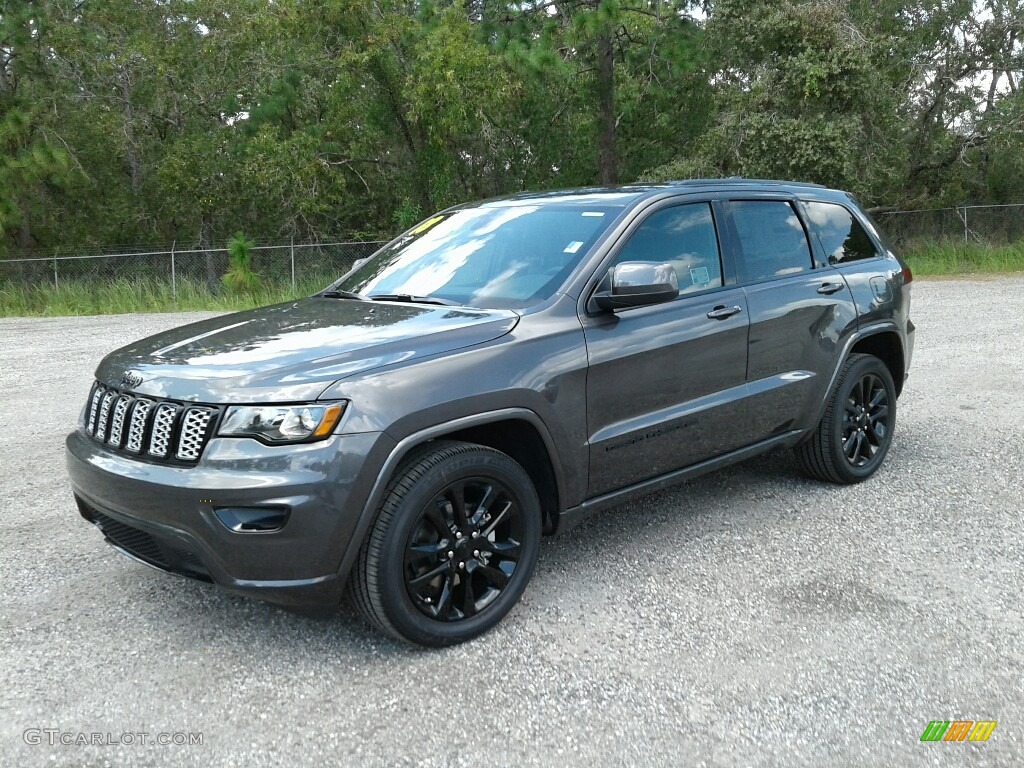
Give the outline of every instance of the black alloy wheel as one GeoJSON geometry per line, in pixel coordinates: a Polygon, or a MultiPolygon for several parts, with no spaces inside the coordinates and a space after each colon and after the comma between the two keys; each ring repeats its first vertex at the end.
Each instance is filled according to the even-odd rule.
{"type": "Polygon", "coordinates": [[[456,481],[447,486],[424,507],[408,541],[405,557],[405,586],[416,607],[430,618],[442,621],[459,621],[486,611],[508,586],[518,566],[523,536],[523,510],[510,490],[495,480],[477,476],[456,481]]]}
{"type": "Polygon", "coordinates": [[[861,468],[868,464],[881,449],[888,444],[889,430],[889,397],[885,385],[879,376],[870,372],[863,375],[853,386],[844,406],[842,433],[842,450],[846,458],[854,467],[861,468]]]}
{"type": "Polygon", "coordinates": [[[349,591],[357,608],[372,624],[400,639],[427,646],[451,645],[476,637],[497,624],[516,604],[532,574],[538,554],[542,525],[540,501],[528,473],[512,458],[486,446],[451,441],[435,441],[416,450],[394,474],[349,578],[349,591]]]}

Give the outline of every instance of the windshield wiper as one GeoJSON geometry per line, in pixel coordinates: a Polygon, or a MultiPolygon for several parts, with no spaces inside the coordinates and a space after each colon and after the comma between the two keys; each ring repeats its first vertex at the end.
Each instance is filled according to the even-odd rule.
{"type": "Polygon", "coordinates": [[[319,295],[326,298],[347,299],[364,301],[367,298],[359,294],[341,290],[327,290],[319,295]]]}
{"type": "Polygon", "coordinates": [[[461,306],[458,302],[431,296],[419,296],[407,294],[373,294],[365,297],[370,300],[377,301],[396,301],[410,303],[416,303],[433,304],[445,306],[461,306]]]}

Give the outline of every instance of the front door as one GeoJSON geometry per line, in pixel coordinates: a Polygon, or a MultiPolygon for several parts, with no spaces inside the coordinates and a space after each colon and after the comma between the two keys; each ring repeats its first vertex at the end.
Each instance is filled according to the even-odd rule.
{"type": "Polygon", "coordinates": [[[739,447],[737,426],[744,421],[748,320],[745,292],[724,279],[714,210],[710,202],[663,206],[635,225],[609,266],[627,261],[652,261],[672,264],[679,279],[680,295],[672,302],[582,317],[588,354],[587,413],[590,441],[590,475],[588,495],[592,497],[678,469],[739,447]]]}

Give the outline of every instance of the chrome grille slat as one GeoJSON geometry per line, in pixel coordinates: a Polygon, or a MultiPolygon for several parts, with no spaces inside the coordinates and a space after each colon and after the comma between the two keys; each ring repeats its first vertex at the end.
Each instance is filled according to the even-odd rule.
{"type": "Polygon", "coordinates": [[[104,391],[100,385],[96,384],[90,399],[89,412],[87,426],[87,430],[89,434],[95,434],[96,421],[98,413],[99,405],[101,399],[104,391]]]}
{"type": "Polygon", "coordinates": [[[101,443],[106,439],[110,414],[110,408],[116,396],[116,393],[108,390],[103,396],[102,400],[96,428],[95,435],[101,443]]]}
{"type": "Polygon", "coordinates": [[[152,401],[144,399],[138,399],[135,403],[130,422],[127,440],[125,446],[126,450],[136,453],[141,453],[146,423],[146,419],[153,405],[152,401]]]}
{"type": "Polygon", "coordinates": [[[154,418],[148,451],[152,455],[159,458],[167,457],[171,436],[178,407],[174,404],[165,402],[157,406],[154,418]]]}
{"type": "Polygon", "coordinates": [[[125,418],[128,408],[132,402],[132,398],[123,395],[117,398],[109,430],[109,436],[107,442],[111,445],[116,446],[120,446],[122,438],[123,428],[125,418]]]}
{"type": "Polygon", "coordinates": [[[208,438],[208,429],[221,411],[218,407],[149,399],[106,387],[97,382],[91,391],[87,403],[86,433],[108,448],[158,460],[194,463],[199,460],[208,438]]]}
{"type": "Polygon", "coordinates": [[[202,449],[207,426],[214,413],[208,409],[195,407],[186,409],[183,420],[176,454],[179,459],[190,461],[197,459],[202,449]]]}

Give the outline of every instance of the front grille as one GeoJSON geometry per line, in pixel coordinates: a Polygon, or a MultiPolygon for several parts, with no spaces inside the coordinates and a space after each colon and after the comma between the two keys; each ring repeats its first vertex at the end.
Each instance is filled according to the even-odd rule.
{"type": "Polygon", "coordinates": [[[139,397],[103,386],[97,382],[91,391],[87,406],[86,431],[95,440],[110,448],[165,462],[193,464],[198,461],[206,444],[211,436],[220,412],[218,407],[139,397]]]}

